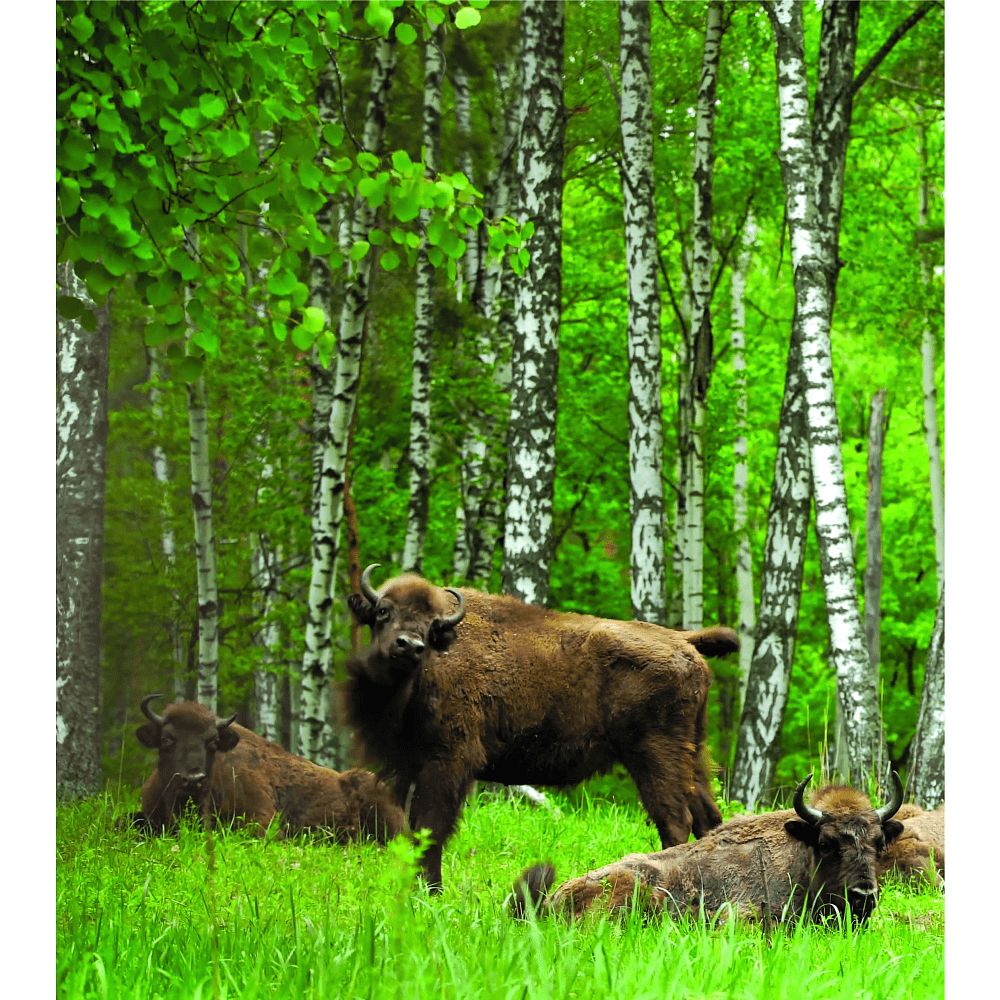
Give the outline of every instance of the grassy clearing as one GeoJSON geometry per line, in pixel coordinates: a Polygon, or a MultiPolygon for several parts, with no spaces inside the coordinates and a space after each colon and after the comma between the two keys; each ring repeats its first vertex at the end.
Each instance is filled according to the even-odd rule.
{"type": "Polygon", "coordinates": [[[505,899],[515,877],[530,863],[550,859],[562,880],[637,850],[655,850],[659,846],[641,811],[604,802],[578,809],[562,798],[555,813],[483,795],[469,802],[461,828],[444,853],[444,895],[431,900],[413,880],[416,848],[402,837],[385,850],[372,845],[331,846],[304,839],[260,842],[239,831],[220,831],[211,839],[191,825],[172,837],[138,843],[134,834],[115,830],[114,819],[138,803],[104,798],[57,811],[57,972],[59,997],[172,998],[429,998],[508,1000],[603,997],[642,998],[877,998],[887,1000],[944,996],[944,903],[940,895],[888,886],[869,928],[859,933],[803,927],[769,940],[754,927],[729,927],[713,932],[701,926],[599,919],[582,927],[514,922],[506,914],[505,899]]]}

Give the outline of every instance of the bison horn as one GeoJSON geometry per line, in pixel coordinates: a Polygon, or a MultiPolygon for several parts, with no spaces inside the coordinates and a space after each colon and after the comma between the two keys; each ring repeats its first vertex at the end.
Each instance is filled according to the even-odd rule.
{"type": "Polygon", "coordinates": [[[900,807],[903,800],[903,788],[897,772],[892,770],[891,775],[893,780],[894,786],[893,796],[889,802],[875,811],[879,821],[883,824],[893,817],[900,807]]]}
{"type": "Polygon", "coordinates": [[[816,826],[823,818],[823,813],[820,811],[804,803],[804,790],[813,776],[812,771],[798,786],[794,796],[793,803],[795,811],[800,817],[811,825],[816,826]]]}
{"type": "Polygon", "coordinates": [[[153,710],[149,708],[149,702],[154,699],[162,698],[164,696],[160,693],[156,693],[146,696],[141,703],[141,710],[148,719],[156,725],[162,727],[164,723],[162,716],[156,714],[153,710]]]}
{"type": "Polygon", "coordinates": [[[225,720],[221,720],[221,719],[217,721],[217,730],[221,731],[223,729],[227,728],[235,722],[238,713],[234,713],[229,719],[225,720]]]}
{"type": "Polygon", "coordinates": [[[463,597],[458,590],[451,588],[446,588],[447,592],[451,593],[458,600],[459,606],[457,611],[450,617],[440,619],[440,624],[442,629],[453,628],[464,618],[466,611],[463,597]]]}
{"type": "Polygon", "coordinates": [[[369,578],[373,569],[379,568],[380,564],[370,564],[363,573],[360,582],[361,591],[364,596],[374,607],[378,602],[378,596],[371,586],[369,578]]]}

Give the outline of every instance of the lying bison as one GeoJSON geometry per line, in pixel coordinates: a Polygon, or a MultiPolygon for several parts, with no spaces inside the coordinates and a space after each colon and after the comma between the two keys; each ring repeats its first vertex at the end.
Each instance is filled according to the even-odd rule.
{"type": "Polygon", "coordinates": [[[879,881],[890,871],[897,873],[903,880],[913,882],[925,882],[943,889],[945,873],[945,807],[943,803],[936,811],[927,812],[914,804],[908,803],[902,806],[895,817],[902,822],[903,830],[901,834],[880,857],[875,865],[879,881]]]}
{"type": "Polygon", "coordinates": [[[133,818],[137,825],[160,831],[173,824],[188,800],[193,801],[207,826],[212,826],[216,817],[231,819],[241,816],[263,836],[278,811],[288,829],[326,828],[341,842],[367,835],[383,843],[401,830],[404,816],[387,787],[369,772],[357,769],[340,774],[285,751],[280,745],[234,723],[235,717],[220,719],[208,707],[192,701],[167,705],[161,717],[150,709],[149,702],[162,695],[148,695],[140,705],[149,722],[136,730],[140,743],[159,752],[158,768],[142,787],[142,812],[133,818]]]}
{"type": "Polygon", "coordinates": [[[413,574],[397,577],[375,592],[370,585],[371,564],[361,578],[361,595],[350,595],[347,602],[357,622],[371,627],[372,644],[348,661],[347,711],[367,757],[393,776],[397,803],[410,803],[412,828],[430,828],[434,842],[424,855],[425,876],[434,891],[441,887],[441,849],[452,833],[471,784],[478,779],[509,784],[575,784],[619,761],[628,769],[664,846],[685,842],[692,830],[700,838],[722,820],[710,793],[704,751],[706,707],[711,674],[702,654],[715,657],[738,649],[735,631],[720,627],[685,633],[638,621],[623,622],[558,612],[470,589],[442,589],[413,574]]]}
{"type": "Polygon", "coordinates": [[[808,806],[802,797],[811,774],[796,788],[793,809],[756,816],[737,816],[698,841],[650,854],[630,854],[620,861],[563,883],[552,895],[545,895],[555,879],[551,864],[528,869],[513,892],[512,912],[520,917],[526,910],[525,887],[535,907],[579,918],[599,900],[611,913],[631,906],[634,898],[649,911],[679,916],[703,914],[710,919],[725,917],[727,906],[739,916],[770,924],[807,915],[817,920],[838,914],[849,914],[855,924],[865,922],[876,906],[878,895],[878,862],[903,830],[903,824],[892,818],[902,803],[902,786],[893,772],[895,790],[891,802],[874,810],[866,796],[847,786],[828,786],[817,792],[808,806]]]}

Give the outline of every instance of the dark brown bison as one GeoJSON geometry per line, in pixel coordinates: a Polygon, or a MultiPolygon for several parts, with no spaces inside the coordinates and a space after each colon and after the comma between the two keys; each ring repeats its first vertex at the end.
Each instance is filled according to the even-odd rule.
{"type": "Polygon", "coordinates": [[[878,900],[878,863],[903,830],[903,824],[892,818],[901,805],[903,788],[894,772],[895,793],[889,803],[874,810],[866,796],[847,786],[827,786],[816,793],[808,806],[802,797],[811,774],[796,789],[793,809],[755,816],[737,816],[697,841],[650,854],[630,854],[622,860],[561,884],[551,895],[545,895],[555,879],[550,864],[529,869],[515,888],[511,911],[522,916],[526,909],[525,886],[535,907],[579,918],[598,901],[612,913],[630,907],[634,899],[649,912],[667,912],[674,916],[703,914],[709,919],[724,919],[730,912],[768,925],[806,915],[818,919],[848,912],[856,925],[868,920],[878,900]]]}
{"type": "Polygon", "coordinates": [[[705,722],[710,672],[702,654],[714,657],[738,649],[735,631],[720,627],[685,633],[638,621],[624,622],[555,611],[471,589],[442,589],[413,574],[388,581],[377,594],[368,583],[373,564],[362,574],[361,595],[350,595],[347,602],[358,623],[371,626],[372,644],[348,661],[347,709],[366,756],[392,775],[398,804],[410,803],[410,826],[430,829],[434,842],[424,855],[425,876],[433,890],[441,886],[441,849],[452,833],[471,784],[478,779],[509,784],[575,784],[619,761],[628,770],[665,847],[686,841],[692,829],[699,838],[722,820],[711,795],[704,752],[705,722]]]}
{"type": "Polygon", "coordinates": [[[151,710],[148,702],[162,695],[154,694],[144,698],[140,706],[149,721],[136,731],[141,744],[159,752],[158,768],[142,786],[142,812],[133,818],[137,824],[159,831],[173,824],[188,800],[193,801],[207,826],[212,826],[216,817],[227,819],[241,817],[262,836],[279,811],[288,829],[328,829],[341,843],[365,835],[383,843],[402,829],[403,815],[387,787],[369,772],[355,769],[341,774],[289,753],[278,744],[234,723],[235,717],[220,720],[208,707],[192,701],[166,705],[162,717],[151,710]]]}
{"type": "Polygon", "coordinates": [[[879,881],[889,872],[896,872],[904,881],[925,882],[943,889],[945,874],[945,807],[943,803],[936,811],[928,812],[911,803],[902,805],[895,818],[903,823],[903,832],[877,860],[876,869],[879,881]]]}

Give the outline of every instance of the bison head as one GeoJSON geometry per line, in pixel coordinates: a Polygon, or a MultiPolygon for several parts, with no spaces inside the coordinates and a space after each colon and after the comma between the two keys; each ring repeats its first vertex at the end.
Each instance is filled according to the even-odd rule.
{"type": "Polygon", "coordinates": [[[235,714],[227,720],[220,719],[206,706],[192,702],[175,703],[167,706],[162,716],[155,713],[148,705],[151,700],[162,697],[162,694],[151,694],[143,699],[140,708],[149,721],[135,731],[140,743],[159,752],[158,767],[161,787],[172,799],[178,796],[198,798],[213,770],[216,752],[233,750],[241,737],[231,727],[236,718],[235,714]]]}
{"type": "Polygon", "coordinates": [[[853,923],[859,924],[867,920],[877,904],[878,888],[875,866],[876,859],[903,831],[902,823],[892,819],[902,803],[903,789],[898,775],[893,771],[894,791],[891,801],[878,809],[873,809],[866,796],[846,786],[829,786],[821,790],[809,806],[804,801],[804,791],[813,774],[799,784],[794,797],[794,808],[800,819],[786,821],[785,828],[789,835],[807,845],[813,852],[814,873],[809,888],[810,902],[818,916],[850,913],[853,923]]]}
{"type": "Polygon", "coordinates": [[[357,623],[370,626],[372,639],[366,658],[368,676],[379,683],[392,684],[426,664],[428,650],[446,651],[456,638],[455,628],[465,615],[463,596],[456,589],[435,587],[421,577],[407,574],[387,582],[379,592],[373,591],[369,580],[371,572],[378,564],[367,566],[361,578],[361,595],[353,594],[348,597],[348,605],[357,623]],[[457,611],[451,607],[445,594],[452,594],[458,602],[457,611]]]}

